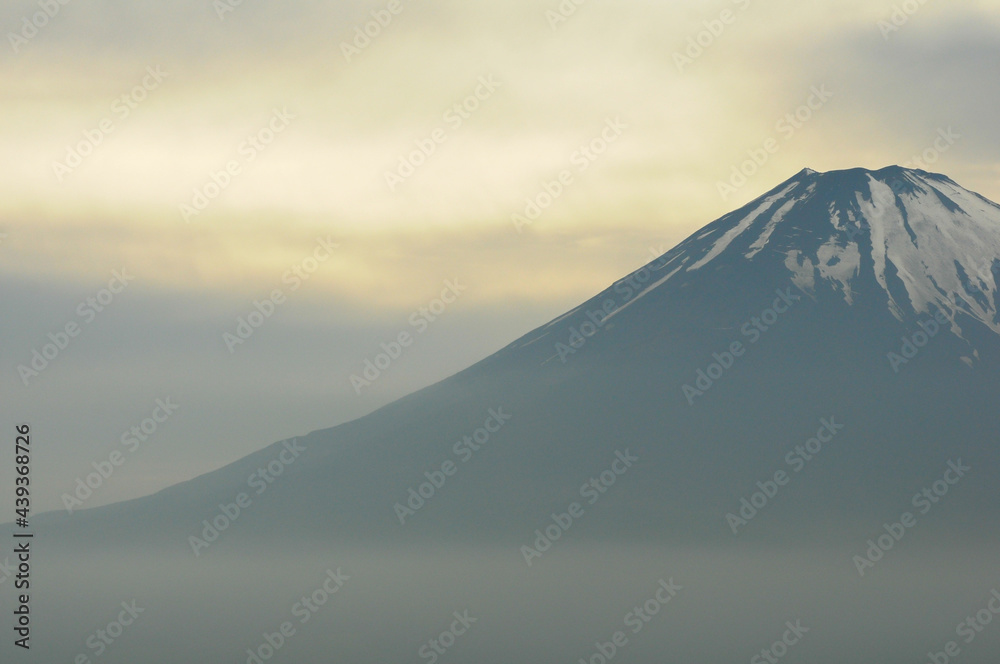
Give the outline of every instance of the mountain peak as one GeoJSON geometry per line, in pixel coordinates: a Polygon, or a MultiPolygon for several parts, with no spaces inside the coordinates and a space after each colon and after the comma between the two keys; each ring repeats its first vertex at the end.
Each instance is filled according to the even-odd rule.
{"type": "Polygon", "coordinates": [[[813,176],[842,180],[854,177],[867,175],[879,181],[898,179],[909,176],[916,178],[926,178],[951,182],[950,178],[942,174],[929,172],[924,170],[895,165],[890,165],[875,169],[870,169],[862,167],[857,167],[827,171],[817,171],[811,168],[805,167],[786,182],[813,176]]]}
{"type": "Polygon", "coordinates": [[[832,294],[853,306],[857,292],[877,293],[895,319],[943,312],[951,319],[962,312],[1000,334],[1000,318],[998,314],[1000,263],[1000,206],[964,188],[944,175],[894,165],[875,170],[857,168],[821,173],[807,168],[743,207],[706,226],[663,256],[657,263],[665,270],[654,286],[680,286],[702,272],[725,273],[730,279],[766,276],[774,282],[792,281],[800,288],[815,295],[832,294]]]}

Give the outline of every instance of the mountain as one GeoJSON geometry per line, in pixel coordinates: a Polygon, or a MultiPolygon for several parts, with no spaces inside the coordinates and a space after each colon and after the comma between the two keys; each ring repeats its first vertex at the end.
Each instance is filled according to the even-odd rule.
{"type": "MultiPolygon", "coordinates": [[[[281,480],[268,485],[242,532],[250,540],[260,533],[366,541],[370,538],[469,537],[506,539],[533,532],[553,509],[577,496],[579,485],[611,463],[618,449],[641,455],[634,481],[625,483],[600,503],[609,523],[591,524],[581,536],[674,539],[733,536],[720,518],[790,446],[810,438],[823,416],[844,421],[843,440],[816,471],[827,519],[852,520],[859,507],[898,497],[909,477],[925,477],[927,458],[942,467],[957,438],[970,447],[963,454],[995,462],[993,399],[1000,349],[997,275],[1000,270],[1000,207],[941,175],[892,167],[876,171],[802,172],[759,198],[710,224],[668,252],[577,307],[459,374],[355,421],[298,439],[309,451],[281,480]],[[406,498],[449,460],[457,469],[427,504],[413,511],[406,498]],[[482,445],[462,443],[499,410],[510,419],[482,445]],[[290,505],[305,502],[317,507],[289,522],[290,505]]],[[[247,479],[282,452],[280,442],[227,467],[144,499],[52,518],[53,527],[135,540],[141,534],[178,543],[238,493],[261,490],[247,479]]],[[[814,495],[774,508],[793,521],[807,517],[814,495]]],[[[756,531],[767,538],[785,533],[780,518],[756,531]]]]}
{"type": "MultiPolygon", "coordinates": [[[[279,559],[291,550],[322,551],[372,547],[398,551],[475,546],[498,550],[515,571],[553,565],[573,547],[647,547],[675,551],[738,551],[733,570],[771,548],[807,568],[819,547],[846,579],[862,579],[869,566],[857,559],[909,511],[918,517],[909,554],[953,545],[965,553],[943,558],[948,566],[995,544],[1000,518],[997,378],[1000,367],[1000,207],[940,174],[893,167],[819,173],[808,169],[697,232],[663,255],[575,308],[460,373],[349,423],[273,445],[217,471],[144,498],[92,510],[40,516],[36,527],[53,545],[99,557],[101,551],[170,554],[189,561],[230,561],[257,554],[279,559]]],[[[797,606],[829,582],[822,567],[784,587],[783,596],[797,606]]],[[[869,597],[871,611],[893,611],[910,591],[910,581],[869,597]]],[[[728,587],[739,597],[749,598],[754,581],[738,573],[728,587]]],[[[868,644],[854,623],[827,633],[868,644]]],[[[920,647],[897,660],[873,644],[867,653],[882,652],[884,663],[924,656],[920,647]]],[[[732,656],[717,643],[697,656],[732,656]]]]}

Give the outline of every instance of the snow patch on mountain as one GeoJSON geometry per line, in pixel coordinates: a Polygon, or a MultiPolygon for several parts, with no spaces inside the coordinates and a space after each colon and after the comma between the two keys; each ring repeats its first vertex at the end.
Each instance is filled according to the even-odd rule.
{"type": "Polygon", "coordinates": [[[785,216],[795,205],[799,201],[796,199],[791,199],[779,208],[765,226],[764,230],[758,238],[750,247],[751,251],[743,256],[749,260],[766,246],[771,235],[785,216]]]}
{"type": "Polygon", "coordinates": [[[961,188],[940,181],[934,182],[907,171],[904,179],[914,187],[898,191],[869,175],[870,200],[859,194],[858,205],[870,228],[871,257],[875,266],[875,277],[888,296],[890,309],[898,319],[906,309],[889,283],[890,278],[901,281],[909,309],[917,313],[929,313],[936,308],[952,314],[962,311],[1000,333],[997,314],[997,275],[992,269],[993,262],[1000,253],[1000,209],[961,188]],[[966,211],[966,207],[975,211],[972,216],[966,211]]]}
{"type": "Polygon", "coordinates": [[[688,272],[699,269],[717,257],[738,237],[751,227],[753,223],[778,202],[785,198],[790,192],[799,186],[800,182],[792,181],[785,186],[782,190],[768,197],[753,211],[719,238],[702,258],[687,268],[688,272]]]}
{"type": "Polygon", "coordinates": [[[942,175],[892,167],[878,171],[853,170],[818,173],[807,168],[765,196],[746,214],[728,226],[714,229],[719,235],[706,249],[697,239],[707,237],[704,232],[685,248],[686,255],[702,256],[687,268],[688,273],[720,260],[731,266],[739,259],[753,262],[779,260],[799,288],[814,290],[825,286],[841,294],[847,304],[852,305],[862,282],[873,280],[885,295],[889,312],[898,320],[943,310],[952,318],[961,311],[1000,333],[1000,282],[993,266],[1000,256],[1000,206],[961,187],[942,175]]]}

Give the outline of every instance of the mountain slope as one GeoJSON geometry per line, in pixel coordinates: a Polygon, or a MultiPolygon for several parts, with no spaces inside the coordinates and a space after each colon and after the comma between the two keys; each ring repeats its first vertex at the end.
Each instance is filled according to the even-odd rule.
{"type": "Polygon", "coordinates": [[[965,487],[968,503],[951,502],[949,527],[972,539],[1000,522],[988,473],[997,470],[995,378],[1000,367],[997,266],[1000,255],[1000,207],[940,175],[892,167],[819,173],[806,169],[756,200],[708,225],[661,257],[579,306],[455,376],[349,423],[300,439],[307,451],[258,495],[251,477],[282,453],[280,443],[213,473],[137,501],[38,520],[58,537],[124,544],[156,542],[191,553],[191,538],[241,491],[254,500],[217,548],[257,545],[294,538],[342,541],[480,538],[519,546],[568,503],[592,498],[580,488],[626,451],[640,459],[612,489],[597,492],[598,500],[573,537],[667,541],[726,541],[734,536],[725,519],[762,479],[785,467],[784,457],[832,417],[845,426],[804,478],[740,535],[751,540],[811,536],[835,539],[867,522],[866,511],[897,505],[954,457],[973,458],[985,469],[965,487]],[[410,496],[436,477],[440,485],[424,500],[410,496]],[[439,474],[450,461],[454,475],[439,474]],[[489,439],[476,443],[477,428],[489,439]]]}

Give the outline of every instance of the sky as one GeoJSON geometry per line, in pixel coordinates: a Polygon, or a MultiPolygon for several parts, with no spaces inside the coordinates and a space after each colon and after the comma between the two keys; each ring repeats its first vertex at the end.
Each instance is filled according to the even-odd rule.
{"type": "Polygon", "coordinates": [[[6,305],[0,325],[4,427],[28,420],[40,439],[37,509],[63,509],[63,496],[118,449],[127,459],[85,502],[88,507],[147,494],[230,462],[275,441],[348,421],[460,370],[574,306],[728,211],[743,205],[806,167],[819,171],[900,164],[945,173],[966,187],[1000,201],[1000,132],[993,111],[1000,101],[1000,2],[715,1],[363,2],[184,0],[168,3],[71,0],[66,4],[11,1],[0,7],[0,69],[0,296],[6,305]],[[35,358],[49,343],[51,358],[35,358]]]}

